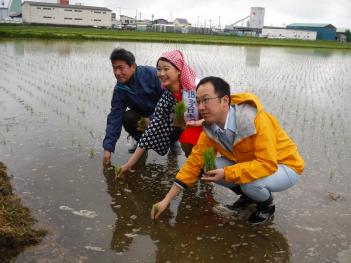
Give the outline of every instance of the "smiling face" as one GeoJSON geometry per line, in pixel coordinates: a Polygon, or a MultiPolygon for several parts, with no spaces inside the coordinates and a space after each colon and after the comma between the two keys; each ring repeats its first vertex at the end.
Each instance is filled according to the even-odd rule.
{"type": "Polygon", "coordinates": [[[197,104],[198,109],[201,115],[205,120],[206,122],[211,123],[215,123],[221,126],[224,125],[227,115],[229,107],[229,98],[226,94],[224,97],[218,97],[218,94],[216,94],[213,84],[210,82],[206,82],[198,87],[196,96],[197,104]]]}
{"type": "Polygon", "coordinates": [[[180,71],[174,66],[169,62],[161,60],[159,60],[157,64],[157,75],[162,85],[168,88],[174,85],[175,84],[179,83],[179,79],[180,71]]]}
{"type": "Polygon", "coordinates": [[[114,60],[112,63],[113,72],[118,82],[123,83],[125,83],[129,81],[132,77],[136,69],[136,64],[132,64],[130,67],[125,60],[114,60]]]}

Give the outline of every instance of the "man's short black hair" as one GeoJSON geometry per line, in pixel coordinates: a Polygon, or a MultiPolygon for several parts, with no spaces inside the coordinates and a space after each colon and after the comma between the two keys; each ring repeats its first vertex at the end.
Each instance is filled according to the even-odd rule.
{"type": "Polygon", "coordinates": [[[230,86],[226,81],[221,78],[213,76],[209,76],[202,79],[200,81],[197,86],[196,91],[199,87],[199,86],[203,85],[207,83],[211,83],[214,87],[214,90],[217,95],[221,98],[227,95],[229,98],[229,103],[230,105],[231,97],[230,90],[230,86]]]}
{"type": "Polygon", "coordinates": [[[111,63],[112,62],[116,60],[120,60],[125,61],[129,66],[133,66],[131,65],[135,64],[135,58],[132,52],[126,50],[122,48],[115,48],[112,52],[110,56],[111,63]]]}

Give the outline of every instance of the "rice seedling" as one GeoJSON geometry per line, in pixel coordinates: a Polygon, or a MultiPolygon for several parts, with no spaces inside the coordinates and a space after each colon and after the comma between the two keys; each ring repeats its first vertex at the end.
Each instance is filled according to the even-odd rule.
{"type": "Polygon", "coordinates": [[[151,212],[151,218],[152,216],[153,220],[156,220],[155,216],[156,216],[159,211],[159,206],[158,204],[154,204],[152,207],[151,212]]]}
{"type": "Polygon", "coordinates": [[[204,168],[205,172],[213,170],[216,168],[215,165],[215,153],[213,148],[209,148],[204,152],[203,157],[204,155],[204,168]]]}
{"type": "Polygon", "coordinates": [[[184,114],[186,110],[186,106],[184,102],[182,101],[178,102],[177,102],[174,108],[174,117],[173,126],[178,127],[184,127],[185,125],[184,114]]]}

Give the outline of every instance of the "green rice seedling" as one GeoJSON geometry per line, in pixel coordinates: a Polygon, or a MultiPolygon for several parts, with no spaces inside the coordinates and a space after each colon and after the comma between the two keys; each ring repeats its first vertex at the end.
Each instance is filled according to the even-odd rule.
{"type": "Polygon", "coordinates": [[[204,166],[205,172],[212,170],[214,170],[216,168],[215,165],[215,153],[213,148],[209,148],[204,152],[203,157],[204,155],[204,166]]]}
{"type": "Polygon", "coordinates": [[[147,128],[147,123],[145,118],[143,117],[142,117],[138,120],[137,125],[137,129],[142,132],[146,130],[145,129],[147,128]]]}
{"type": "Polygon", "coordinates": [[[114,167],[115,175],[115,179],[119,179],[121,176],[121,169],[119,165],[115,165],[114,167]]]}
{"type": "Polygon", "coordinates": [[[159,205],[158,204],[154,204],[152,207],[151,212],[152,217],[155,221],[156,219],[155,217],[156,215],[159,211],[159,205]]]}
{"type": "Polygon", "coordinates": [[[178,102],[177,102],[174,108],[175,116],[173,125],[176,127],[183,127],[185,126],[184,115],[184,114],[186,110],[186,106],[184,102],[182,101],[178,102]]]}

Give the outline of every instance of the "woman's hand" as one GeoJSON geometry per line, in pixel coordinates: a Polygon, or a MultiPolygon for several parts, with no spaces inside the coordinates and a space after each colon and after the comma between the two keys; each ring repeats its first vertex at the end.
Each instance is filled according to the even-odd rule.
{"type": "Polygon", "coordinates": [[[122,176],[127,172],[131,170],[131,167],[129,167],[128,163],[126,163],[120,166],[119,175],[122,176]]]}
{"type": "Polygon", "coordinates": [[[204,121],[204,119],[200,119],[202,120],[192,121],[190,121],[186,122],[186,126],[194,126],[192,127],[202,126],[202,125],[204,121]]]}

